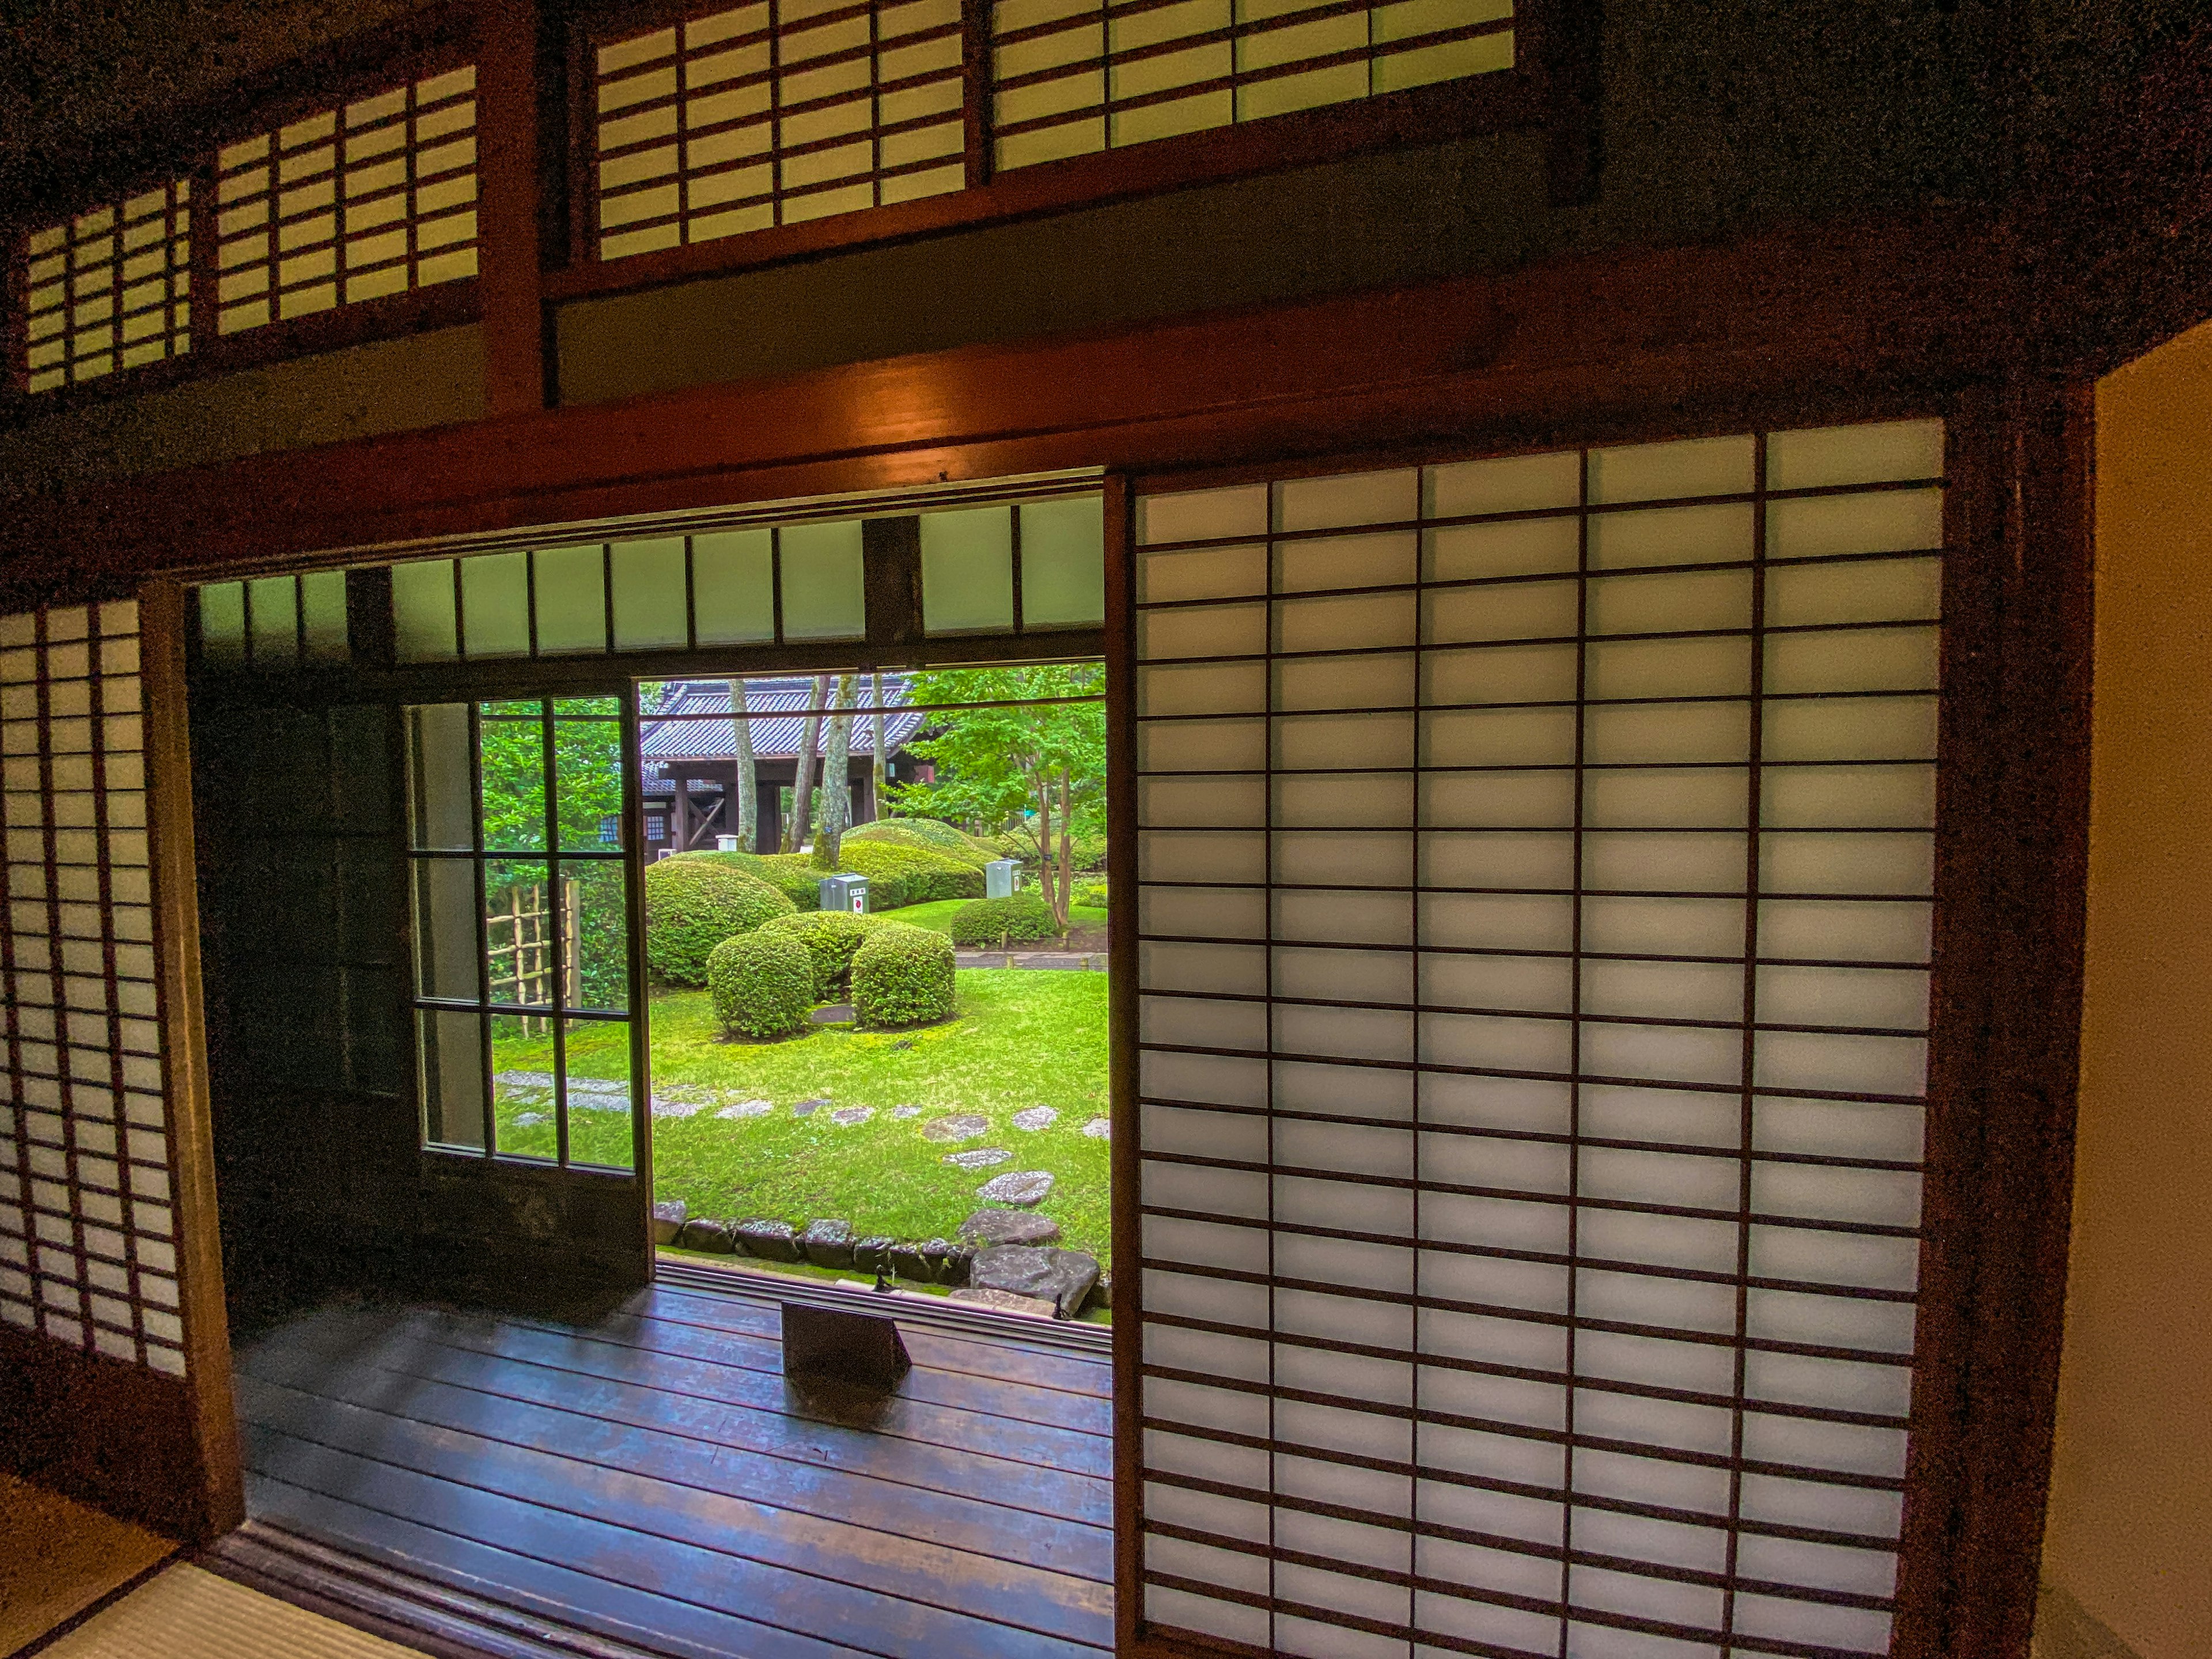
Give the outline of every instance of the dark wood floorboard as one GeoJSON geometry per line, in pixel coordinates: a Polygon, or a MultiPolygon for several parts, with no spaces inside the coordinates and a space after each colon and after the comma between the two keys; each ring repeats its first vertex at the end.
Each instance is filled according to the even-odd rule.
{"type": "Polygon", "coordinates": [[[905,1328],[915,1369],[880,1411],[798,1398],[784,1385],[773,1303],[653,1290],[585,1327],[434,1309],[330,1308],[276,1328],[240,1350],[240,1410],[254,1515],[328,1543],[683,1659],[723,1654],[800,1659],[844,1651],[911,1659],[972,1654],[981,1659],[1096,1659],[1112,1642],[1111,1437],[1105,1432],[1107,1366],[1081,1355],[905,1328]]]}

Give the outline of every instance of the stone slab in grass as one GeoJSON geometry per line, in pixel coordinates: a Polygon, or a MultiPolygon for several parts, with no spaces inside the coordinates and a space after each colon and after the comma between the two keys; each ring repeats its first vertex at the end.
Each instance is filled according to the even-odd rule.
{"type": "Polygon", "coordinates": [[[1013,1155],[1010,1150],[994,1148],[980,1148],[947,1155],[943,1161],[946,1164],[964,1170],[988,1168],[1012,1160],[1013,1155]]]}
{"type": "Polygon", "coordinates": [[[994,1178],[979,1189],[978,1197],[986,1203],[1027,1207],[1041,1203],[1050,1193],[1054,1183],[1054,1177],[1047,1171],[1009,1172],[994,1178]]]}
{"type": "Polygon", "coordinates": [[[854,1264],[854,1231],[849,1221],[824,1218],[813,1221],[800,1237],[800,1244],[806,1260],[816,1267],[834,1269],[851,1268],[854,1264]]]}
{"type": "Polygon", "coordinates": [[[830,1121],[840,1127],[854,1127],[867,1122],[873,1115],[873,1109],[863,1106],[838,1109],[830,1114],[830,1121]]]}
{"type": "Polygon", "coordinates": [[[1055,1220],[1024,1211],[1003,1208],[987,1208],[969,1215],[958,1229],[963,1238],[987,1246],[1006,1244],[1045,1245],[1060,1237],[1060,1228],[1055,1220]]]}
{"type": "Polygon", "coordinates": [[[855,1016],[854,1008],[850,1005],[832,1005],[816,1008],[810,1012],[808,1018],[814,1024],[849,1024],[854,1022],[855,1016]]]}
{"type": "Polygon", "coordinates": [[[1048,1105],[1039,1104],[1014,1114],[1011,1121],[1014,1127],[1026,1131],[1037,1131],[1051,1127],[1057,1120],[1059,1115],[1056,1109],[1048,1105]]]}
{"type": "Polygon", "coordinates": [[[1072,1318],[1080,1310],[1100,1278],[1098,1262],[1085,1252],[1009,1244],[979,1251],[971,1272],[972,1286],[1052,1301],[1060,1318],[1072,1318]]]}
{"type": "Polygon", "coordinates": [[[1084,1124],[1080,1133],[1085,1137],[1098,1139],[1108,1139],[1110,1136],[1110,1119],[1098,1116],[1084,1124]]]}
{"type": "Polygon", "coordinates": [[[920,1105],[899,1105],[892,1109],[890,1115],[894,1120],[905,1121],[919,1116],[923,1109],[920,1105]]]}
{"type": "Polygon", "coordinates": [[[713,1103],[707,1099],[664,1097],[656,1095],[652,1099],[652,1115],[657,1119],[679,1119],[695,1116],[713,1103]]]}
{"type": "Polygon", "coordinates": [[[714,1114],[716,1118],[725,1120],[741,1120],[763,1116],[774,1110],[774,1103],[765,1099],[753,1099],[724,1106],[714,1114]]]}
{"type": "Polygon", "coordinates": [[[830,1103],[826,1098],[811,1098],[795,1102],[792,1109],[794,1116],[803,1118],[811,1115],[816,1109],[829,1106],[830,1103]]]}
{"type": "Polygon", "coordinates": [[[989,1120],[977,1114],[959,1114],[933,1120],[922,1127],[921,1133],[923,1138],[934,1142],[945,1143],[975,1139],[988,1133],[989,1120]]]}

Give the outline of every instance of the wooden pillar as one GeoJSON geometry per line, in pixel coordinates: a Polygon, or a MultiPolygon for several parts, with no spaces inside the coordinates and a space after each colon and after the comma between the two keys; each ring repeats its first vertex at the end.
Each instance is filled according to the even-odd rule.
{"type": "Polygon", "coordinates": [[[477,88],[479,181],[479,275],[487,416],[495,416],[540,410],[547,401],[545,314],[542,299],[538,213],[541,193],[539,126],[539,19],[538,0],[487,0],[483,8],[477,88]]]}

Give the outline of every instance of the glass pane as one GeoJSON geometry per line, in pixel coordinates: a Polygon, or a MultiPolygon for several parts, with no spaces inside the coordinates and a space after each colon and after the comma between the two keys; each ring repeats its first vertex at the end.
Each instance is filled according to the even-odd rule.
{"type": "Polygon", "coordinates": [[[546,864],[541,860],[495,860],[485,861],[485,960],[490,1001],[496,1006],[551,1007],[555,994],[555,944],[546,864]]]}
{"type": "Polygon", "coordinates": [[[199,620],[202,658],[210,664],[235,665],[243,659],[245,631],[244,588],[241,583],[231,582],[206,586],[198,590],[199,620]]]}
{"type": "Polygon", "coordinates": [[[928,633],[1008,631],[1013,627],[1012,511],[1004,507],[921,514],[920,526],[925,629],[928,633]]]}
{"type": "Polygon", "coordinates": [[[629,1022],[568,1018],[564,1030],[570,1163],[627,1170],[634,1166],[634,1140],[630,1089],[630,1027],[629,1022]]]}
{"type": "Polygon", "coordinates": [[[288,665],[296,660],[298,651],[298,603],[295,578],[285,576],[255,580],[246,585],[252,633],[252,655],[257,666],[270,667],[288,665]]]}
{"type": "Polygon", "coordinates": [[[479,1017],[473,1013],[428,1010],[417,1012],[421,1093],[423,1114],[423,1137],[427,1143],[481,1150],[483,1146],[484,1076],[479,1017]]]}
{"type": "Polygon", "coordinates": [[[414,706],[407,710],[410,844],[418,849],[467,850],[475,847],[475,798],[467,704],[414,706]]]}
{"type": "Polygon", "coordinates": [[[683,648],[688,642],[684,539],[673,538],[615,544],[611,549],[615,649],[683,648]]]}
{"type": "Polygon", "coordinates": [[[564,860],[561,866],[565,975],[564,1006],[620,1012],[628,1009],[628,927],[623,865],[616,860],[564,860]]]}
{"type": "Polygon", "coordinates": [[[479,556],[461,561],[461,625],[465,654],[471,659],[527,655],[530,648],[528,605],[528,555],[519,553],[479,556]]]}
{"type": "Polygon", "coordinates": [[[604,548],[596,544],[541,550],[533,555],[538,649],[541,654],[571,652],[603,652],[607,648],[604,548]]]}
{"type": "Polygon", "coordinates": [[[487,849],[541,850],[546,849],[544,728],[541,704],[533,701],[483,704],[479,735],[484,844],[487,849]]]}
{"type": "Polygon", "coordinates": [[[414,917],[418,988],[422,996],[474,1000],[481,996],[476,930],[475,860],[463,856],[412,860],[414,917]]]}
{"type": "Polygon", "coordinates": [[[1104,617],[1103,499],[1085,497],[1066,501],[1028,504],[1020,507],[1023,618],[1024,629],[1100,626],[1104,617]]]}
{"type": "Polygon", "coordinates": [[[453,561],[432,561],[395,566],[392,574],[396,655],[402,663],[453,659],[458,653],[453,561]]]}
{"type": "Polygon", "coordinates": [[[556,815],[560,848],[566,850],[618,850],[622,845],[623,785],[619,722],[613,720],[556,719],[556,815]]]}
{"type": "Polygon", "coordinates": [[[552,1018],[502,1014],[490,1018],[495,1146],[500,1154],[552,1161],[558,1157],[558,1136],[552,1018]]]}
{"type": "Polygon", "coordinates": [[[342,662],[349,657],[346,580],[343,571],[322,571],[300,578],[306,653],[312,659],[342,662]]]}
{"type": "Polygon", "coordinates": [[[862,563],[862,526],[856,521],[787,526],[778,531],[783,631],[785,640],[859,638],[865,634],[862,563]]]}
{"type": "Polygon", "coordinates": [[[773,553],[773,532],[759,529],[703,535],[692,538],[693,602],[697,641],[700,645],[764,641],[775,638],[773,553]]]}

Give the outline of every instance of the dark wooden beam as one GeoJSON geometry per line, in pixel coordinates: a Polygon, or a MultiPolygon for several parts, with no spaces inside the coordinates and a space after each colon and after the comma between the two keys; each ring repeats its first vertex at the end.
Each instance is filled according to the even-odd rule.
{"type": "Polygon", "coordinates": [[[538,54],[539,21],[537,0],[483,0],[477,70],[480,270],[477,283],[482,313],[487,414],[501,416],[541,410],[547,401],[546,345],[539,237],[538,54]]]}

